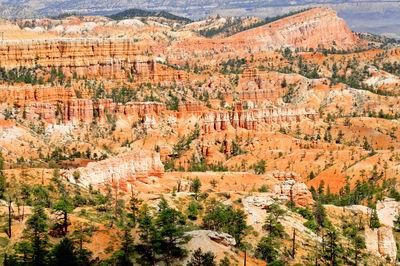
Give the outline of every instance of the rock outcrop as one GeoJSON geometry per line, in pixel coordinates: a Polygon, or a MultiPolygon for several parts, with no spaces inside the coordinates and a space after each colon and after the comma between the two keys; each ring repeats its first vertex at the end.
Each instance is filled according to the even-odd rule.
{"type": "Polygon", "coordinates": [[[317,113],[311,109],[296,107],[286,107],[243,110],[241,103],[237,103],[233,112],[222,111],[208,112],[203,114],[204,122],[204,129],[206,133],[217,131],[225,130],[229,128],[243,128],[249,130],[257,129],[257,126],[263,124],[289,124],[293,122],[299,122],[303,119],[308,119],[315,120],[317,117],[317,113]]]}
{"type": "Polygon", "coordinates": [[[377,202],[376,206],[377,214],[379,218],[380,223],[390,227],[393,227],[393,222],[398,214],[399,212],[399,201],[398,203],[395,199],[389,198],[385,198],[382,200],[377,202]]]}
{"type": "Polygon", "coordinates": [[[115,187],[116,186],[120,189],[126,191],[130,188],[127,184],[133,184],[137,181],[148,183],[148,178],[152,176],[157,177],[162,177],[164,174],[164,168],[158,153],[144,150],[133,150],[126,153],[102,161],[89,163],[86,167],[78,168],[75,170],[71,170],[66,173],[66,176],[73,182],[73,172],[76,171],[80,173],[79,183],[87,187],[90,185],[98,186],[102,186],[105,184],[111,184],[115,187]]]}
{"type": "Polygon", "coordinates": [[[376,255],[384,258],[389,257],[393,263],[396,259],[397,249],[396,244],[391,227],[383,227],[372,229],[367,227],[365,230],[365,241],[367,250],[376,255]]]}
{"type": "Polygon", "coordinates": [[[301,178],[301,176],[294,172],[286,172],[275,170],[277,171],[272,172],[272,176],[280,181],[287,181],[292,180],[299,181],[301,178]]]}
{"type": "Polygon", "coordinates": [[[46,69],[59,68],[66,72],[75,73],[79,76],[90,76],[117,77],[122,75],[124,68],[132,69],[133,73],[147,75],[154,72],[154,62],[151,58],[140,56],[137,46],[132,39],[125,38],[113,39],[93,39],[75,38],[68,39],[11,40],[2,41],[0,44],[0,66],[7,69],[14,68],[21,66],[30,67],[40,66],[46,69]]]}
{"type": "Polygon", "coordinates": [[[101,123],[107,121],[107,114],[111,115],[116,114],[123,115],[130,118],[134,121],[140,120],[147,124],[152,123],[150,127],[154,128],[154,122],[157,118],[162,116],[166,110],[166,106],[164,103],[152,102],[129,102],[124,105],[115,103],[110,99],[99,99],[95,101],[91,99],[77,99],[74,92],[69,89],[55,88],[53,91],[47,88],[28,87],[28,89],[24,89],[16,90],[17,94],[10,95],[11,88],[4,91],[0,89],[0,100],[10,105],[15,104],[20,108],[23,109],[27,119],[35,117],[43,120],[50,124],[54,124],[58,122],[62,122],[66,123],[70,122],[75,123],[89,123],[98,118],[101,123]],[[47,96],[45,93],[49,93],[47,96]]]}
{"type": "Polygon", "coordinates": [[[239,87],[241,90],[239,93],[239,99],[249,101],[259,101],[266,100],[270,102],[278,102],[278,94],[276,90],[276,84],[271,84],[271,79],[268,79],[262,76],[257,69],[246,69],[241,76],[239,80],[239,87]]]}
{"type": "Polygon", "coordinates": [[[39,119],[40,119],[52,124],[56,123],[56,115],[55,117],[56,111],[56,107],[53,105],[49,103],[42,103],[38,102],[40,103],[32,103],[25,106],[25,115],[27,119],[32,119],[37,115],[39,119]]]}
{"type": "Polygon", "coordinates": [[[192,115],[196,116],[200,116],[203,114],[204,110],[203,104],[200,102],[196,101],[192,101],[190,102],[180,103],[179,106],[179,111],[178,116],[179,118],[185,116],[192,116],[192,115]]]}
{"type": "Polygon", "coordinates": [[[39,85],[33,86],[29,84],[16,84],[11,86],[9,85],[0,85],[0,101],[3,103],[7,103],[11,105],[15,104],[19,107],[23,107],[25,105],[33,103],[49,103],[55,105],[58,103],[64,103],[77,98],[72,88],[67,88],[39,85]]]}
{"type": "Polygon", "coordinates": [[[275,183],[273,187],[272,191],[275,195],[279,199],[283,202],[286,202],[292,200],[297,205],[303,206],[303,207],[311,205],[315,201],[313,201],[311,192],[308,189],[305,183],[301,182],[297,182],[293,180],[285,181],[275,183]]]}
{"type": "Polygon", "coordinates": [[[166,106],[164,103],[154,102],[129,102],[124,105],[119,106],[118,108],[120,113],[124,113],[127,116],[131,117],[142,118],[142,119],[146,117],[146,115],[151,116],[161,116],[166,110],[166,106]]]}
{"type": "Polygon", "coordinates": [[[106,39],[100,38],[61,38],[59,39],[7,40],[0,42],[0,67],[7,69],[17,68],[21,66],[28,68],[39,67],[44,70],[51,71],[53,68],[61,70],[68,76],[75,75],[79,77],[123,78],[130,77],[139,84],[143,82],[158,83],[169,86],[176,82],[180,82],[187,79],[187,71],[177,70],[156,63],[152,56],[148,56],[142,55],[138,46],[133,39],[127,38],[110,38],[106,39]]]}
{"type": "Polygon", "coordinates": [[[233,247],[237,244],[236,243],[235,239],[230,235],[226,233],[213,231],[209,230],[196,230],[186,233],[186,235],[193,237],[203,236],[207,236],[210,240],[228,247],[233,247]]]}
{"type": "Polygon", "coordinates": [[[82,123],[90,123],[93,119],[93,101],[89,99],[75,99],[77,100],[72,100],[67,103],[64,109],[64,113],[63,117],[65,122],[82,123]]]}

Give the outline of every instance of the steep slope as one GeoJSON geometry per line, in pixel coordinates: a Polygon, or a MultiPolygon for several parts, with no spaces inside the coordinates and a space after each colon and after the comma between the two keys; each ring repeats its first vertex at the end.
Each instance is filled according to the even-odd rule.
{"type": "Polygon", "coordinates": [[[364,41],[359,39],[348,27],[345,21],[337,16],[336,12],[329,8],[316,8],[273,22],[269,24],[239,33],[230,38],[244,41],[252,48],[258,47],[259,49],[268,48],[278,48],[286,45],[290,45],[295,47],[310,48],[316,48],[321,47],[328,48],[333,47],[337,49],[346,49],[359,47],[364,45],[364,41]]]}

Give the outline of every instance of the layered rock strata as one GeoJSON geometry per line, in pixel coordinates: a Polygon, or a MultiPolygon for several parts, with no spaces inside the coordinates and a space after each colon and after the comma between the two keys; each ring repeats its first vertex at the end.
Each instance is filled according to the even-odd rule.
{"type": "Polygon", "coordinates": [[[105,184],[112,184],[113,186],[125,191],[130,189],[129,184],[133,185],[138,181],[147,183],[149,177],[163,177],[164,173],[164,167],[160,159],[160,155],[154,152],[143,150],[133,150],[126,153],[102,161],[89,163],[86,167],[79,168],[67,172],[66,175],[70,180],[73,180],[73,174],[76,170],[80,175],[78,182],[87,187],[90,185],[101,186],[105,184]]]}
{"type": "Polygon", "coordinates": [[[294,107],[267,108],[263,109],[253,109],[243,110],[240,104],[235,107],[233,112],[224,111],[208,112],[203,115],[204,121],[204,129],[206,133],[217,131],[225,130],[229,128],[243,128],[249,130],[257,129],[257,126],[264,123],[267,124],[287,124],[300,121],[303,119],[309,119],[313,120],[317,119],[317,114],[314,110],[310,109],[294,107]]]}
{"type": "Polygon", "coordinates": [[[366,42],[361,40],[353,33],[344,20],[338,17],[336,12],[330,8],[326,7],[323,8],[315,8],[277,21],[269,24],[236,34],[230,38],[244,41],[249,49],[258,49],[260,50],[282,48],[286,45],[288,46],[306,48],[329,48],[334,47],[338,49],[356,48],[366,42]]]}
{"type": "Polygon", "coordinates": [[[32,67],[40,66],[46,69],[55,67],[71,73],[75,73],[79,76],[101,76],[106,77],[121,76],[123,68],[132,68],[132,72],[140,74],[148,74],[154,72],[154,62],[151,58],[140,56],[137,46],[132,40],[127,38],[113,39],[97,39],[73,38],[65,39],[59,39],[17,40],[8,40],[0,42],[0,66],[7,69],[21,67],[19,66],[32,67]]]}

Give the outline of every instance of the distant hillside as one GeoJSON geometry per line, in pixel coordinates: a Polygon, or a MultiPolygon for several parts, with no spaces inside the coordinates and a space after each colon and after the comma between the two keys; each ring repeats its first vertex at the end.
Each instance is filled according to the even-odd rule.
{"type": "Polygon", "coordinates": [[[4,5],[0,5],[0,17],[6,19],[18,19],[35,18],[39,18],[41,17],[38,12],[31,8],[32,7],[24,6],[18,6],[4,5]]]}
{"type": "Polygon", "coordinates": [[[114,20],[119,20],[132,18],[137,17],[160,17],[172,20],[188,23],[192,22],[192,20],[188,18],[177,16],[168,12],[163,11],[159,12],[148,11],[139,9],[130,9],[108,16],[108,17],[114,20]]]}
{"type": "Polygon", "coordinates": [[[255,16],[260,18],[271,17],[284,14],[306,8],[315,7],[319,7],[328,5],[338,12],[339,17],[344,18],[353,31],[362,32],[370,32],[376,34],[383,34],[395,38],[400,38],[400,26],[399,22],[400,6],[400,1],[396,0],[301,0],[294,1],[290,0],[269,1],[261,0],[232,0],[228,1],[216,0],[182,0],[178,1],[164,0],[121,0],[119,1],[109,0],[1,0],[0,3],[16,6],[26,5],[31,7],[44,16],[54,16],[63,13],[74,13],[85,14],[108,15],[128,9],[143,9],[156,12],[160,11],[171,12],[180,16],[187,17],[193,19],[200,19],[218,14],[225,17],[231,17],[236,16],[240,17],[251,16],[255,16]]]}
{"type": "Polygon", "coordinates": [[[221,34],[224,36],[230,36],[240,32],[243,31],[261,26],[265,25],[284,18],[309,10],[310,9],[303,9],[301,10],[295,11],[285,14],[273,17],[267,17],[264,19],[258,22],[245,26],[242,25],[242,20],[238,19],[234,20],[230,20],[222,26],[221,27],[201,30],[198,32],[205,37],[210,38],[221,34]]]}
{"type": "Polygon", "coordinates": [[[359,38],[360,36],[360,38],[368,41],[377,43],[378,45],[380,44],[379,48],[386,49],[392,49],[398,47],[400,47],[400,40],[399,40],[392,38],[387,37],[383,35],[379,35],[368,33],[356,33],[359,38]]]}

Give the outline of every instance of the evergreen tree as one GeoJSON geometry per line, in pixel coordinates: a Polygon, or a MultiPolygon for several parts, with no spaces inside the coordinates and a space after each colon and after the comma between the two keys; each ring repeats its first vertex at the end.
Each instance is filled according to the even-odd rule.
{"type": "Polygon", "coordinates": [[[136,251],[141,256],[135,260],[141,265],[154,265],[158,262],[157,258],[158,248],[156,245],[156,241],[158,237],[158,233],[154,224],[154,220],[149,211],[148,207],[145,203],[142,208],[138,218],[139,226],[139,237],[141,242],[135,246],[136,251]]]}
{"type": "Polygon", "coordinates": [[[199,215],[198,203],[197,205],[197,203],[192,201],[193,202],[190,202],[187,210],[187,214],[189,219],[192,220],[196,220],[198,215],[199,215]]]}
{"type": "Polygon", "coordinates": [[[83,243],[90,243],[90,238],[92,235],[91,231],[87,224],[88,223],[78,223],[76,226],[77,229],[72,233],[72,237],[71,239],[76,243],[77,247],[76,253],[79,258],[81,262],[87,265],[89,264],[91,260],[92,252],[88,250],[83,247],[83,243]]]}
{"type": "Polygon", "coordinates": [[[28,254],[28,258],[27,260],[29,264],[37,266],[46,265],[49,243],[49,237],[47,231],[48,227],[47,223],[48,217],[43,207],[39,205],[34,208],[33,214],[26,223],[26,229],[24,229],[23,236],[25,240],[30,244],[25,246],[25,250],[28,254]]]}
{"type": "Polygon", "coordinates": [[[393,220],[394,225],[393,229],[397,232],[400,232],[400,212],[398,212],[398,214],[396,216],[394,222],[393,220]]]}
{"type": "Polygon", "coordinates": [[[265,224],[263,225],[263,229],[267,231],[268,233],[268,237],[272,238],[270,239],[282,238],[287,235],[286,234],[283,225],[279,222],[279,218],[283,216],[286,212],[286,211],[280,208],[279,204],[275,203],[271,205],[267,211],[268,215],[269,214],[266,218],[265,224]]]}
{"type": "Polygon", "coordinates": [[[314,212],[314,216],[316,223],[320,226],[325,227],[327,224],[326,216],[326,212],[325,209],[321,203],[322,202],[316,201],[313,207],[314,212]]]}
{"type": "Polygon", "coordinates": [[[134,227],[136,227],[138,213],[140,209],[142,202],[144,201],[138,198],[134,195],[133,194],[130,200],[128,209],[130,211],[127,216],[131,219],[133,228],[134,227]]]}
{"type": "Polygon", "coordinates": [[[75,251],[75,245],[73,241],[69,238],[65,237],[59,243],[55,245],[51,252],[51,263],[49,264],[56,266],[76,266],[83,265],[85,264],[81,263],[75,251]]]}
{"type": "Polygon", "coordinates": [[[340,259],[339,258],[343,253],[343,249],[341,245],[338,240],[338,235],[336,231],[332,230],[326,234],[326,236],[327,240],[323,255],[329,262],[330,260],[330,265],[340,265],[341,263],[340,259]]]}
{"type": "Polygon", "coordinates": [[[59,200],[54,206],[53,208],[58,216],[58,222],[63,228],[63,236],[67,235],[68,231],[68,227],[69,223],[68,218],[69,213],[72,213],[74,208],[71,201],[68,197],[64,197],[64,198],[59,200]]]}
{"type": "Polygon", "coordinates": [[[226,232],[235,238],[236,242],[236,246],[240,246],[241,241],[245,235],[247,227],[246,218],[247,216],[244,211],[239,209],[235,210],[232,206],[226,206],[218,202],[213,201],[208,207],[206,216],[203,217],[203,222],[202,227],[206,229],[226,232]]]}
{"type": "Polygon", "coordinates": [[[191,189],[194,194],[195,192],[195,195],[194,196],[196,200],[198,199],[198,195],[200,192],[201,184],[202,186],[201,182],[197,176],[192,182],[191,185],[191,189]]]}
{"type": "Polygon", "coordinates": [[[215,256],[213,253],[209,251],[210,252],[203,253],[201,249],[199,247],[192,255],[191,260],[186,264],[189,266],[216,266],[215,260],[215,256]]]}
{"type": "Polygon", "coordinates": [[[285,265],[279,260],[278,259],[278,254],[279,256],[278,250],[280,247],[279,243],[275,241],[270,237],[263,237],[257,245],[255,252],[255,257],[259,259],[265,260],[268,264],[272,263],[275,265],[285,265]]]}
{"type": "Polygon", "coordinates": [[[176,210],[168,206],[166,209],[160,211],[157,215],[155,222],[155,224],[159,232],[157,241],[161,258],[167,266],[172,264],[175,259],[181,258],[185,256],[187,251],[180,246],[187,243],[188,239],[184,237],[185,229],[185,218],[183,214],[176,210]]]}
{"type": "Polygon", "coordinates": [[[375,228],[379,228],[381,226],[379,220],[377,213],[377,211],[375,210],[373,210],[370,217],[369,224],[370,228],[374,229],[375,228]]]}
{"type": "Polygon", "coordinates": [[[116,262],[115,264],[119,266],[126,266],[133,265],[133,257],[135,250],[134,241],[130,231],[127,227],[126,229],[125,227],[123,237],[121,243],[121,248],[114,255],[116,258],[116,262]]]}

